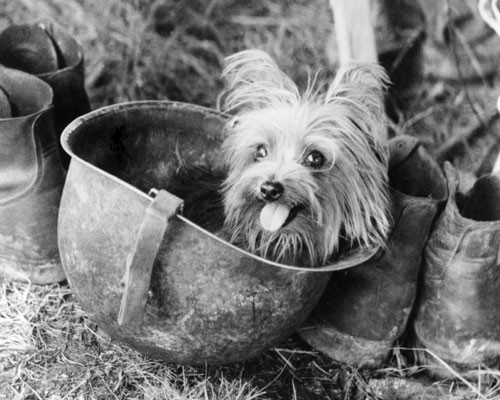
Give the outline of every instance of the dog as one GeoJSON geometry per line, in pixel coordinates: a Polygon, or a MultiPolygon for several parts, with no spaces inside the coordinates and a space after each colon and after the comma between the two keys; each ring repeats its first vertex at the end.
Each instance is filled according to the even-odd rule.
{"type": "Polygon", "coordinates": [[[285,264],[315,267],[323,265],[344,249],[360,246],[372,247],[385,245],[390,225],[387,174],[386,124],[384,96],[388,78],[383,68],[375,64],[354,64],[341,67],[332,83],[322,90],[312,79],[303,91],[283,72],[267,53],[260,50],[246,50],[228,57],[222,75],[226,85],[221,105],[222,111],[230,116],[225,129],[225,138],[222,149],[228,170],[222,185],[222,203],[224,211],[223,231],[230,241],[255,254],[285,264]]]}

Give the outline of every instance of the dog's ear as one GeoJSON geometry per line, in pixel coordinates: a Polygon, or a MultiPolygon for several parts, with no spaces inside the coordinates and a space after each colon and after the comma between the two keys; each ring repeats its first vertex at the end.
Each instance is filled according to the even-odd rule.
{"type": "Polygon", "coordinates": [[[387,138],[387,134],[385,131],[386,121],[385,106],[384,102],[386,90],[389,83],[389,79],[383,67],[377,64],[363,63],[353,63],[340,68],[334,80],[327,91],[324,102],[329,103],[343,105],[351,111],[352,118],[352,122],[357,125],[363,125],[364,121],[367,129],[361,129],[369,134],[375,135],[374,140],[383,140],[387,138]]]}
{"type": "Polygon", "coordinates": [[[281,71],[277,65],[266,52],[254,49],[240,52],[226,58],[225,68],[222,73],[222,78],[225,80],[226,88],[224,92],[222,108],[225,112],[244,111],[272,106],[277,103],[289,103],[295,101],[299,98],[299,93],[297,87],[294,82],[281,71]]]}
{"type": "Polygon", "coordinates": [[[389,79],[383,67],[377,64],[363,63],[353,63],[340,68],[326,95],[326,102],[331,102],[343,97],[363,104],[371,113],[382,114],[385,112],[384,103],[384,97],[389,79]]]}

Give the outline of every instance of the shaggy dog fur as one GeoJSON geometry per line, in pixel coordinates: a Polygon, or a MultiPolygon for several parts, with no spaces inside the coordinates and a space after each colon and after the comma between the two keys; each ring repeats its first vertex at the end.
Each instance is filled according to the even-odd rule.
{"type": "MultiPolygon", "coordinates": [[[[219,175],[220,195],[213,204],[223,210],[224,222],[220,232],[230,241],[253,253],[283,263],[313,267],[323,265],[342,247],[365,246],[369,247],[384,246],[389,229],[387,183],[387,155],[385,145],[381,139],[385,137],[384,93],[387,77],[381,66],[368,64],[358,64],[341,69],[334,80],[322,94],[313,81],[302,94],[293,81],[284,74],[267,54],[259,50],[247,50],[228,57],[223,74],[227,87],[224,97],[223,111],[231,115],[226,127],[226,139],[223,145],[223,152],[227,165],[227,175],[219,175]]],[[[218,192],[213,184],[203,197],[218,192]]]]}

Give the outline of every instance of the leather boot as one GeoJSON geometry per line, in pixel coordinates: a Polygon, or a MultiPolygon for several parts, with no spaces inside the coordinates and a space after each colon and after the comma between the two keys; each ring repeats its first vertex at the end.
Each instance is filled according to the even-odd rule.
{"type": "MultiPolygon", "coordinates": [[[[66,126],[75,118],[90,111],[89,100],[84,85],[83,53],[81,47],[74,38],[56,26],[39,23],[40,24],[11,25],[0,34],[0,63],[8,67],[18,69],[35,75],[49,84],[53,91],[55,108],[54,113],[56,133],[59,137],[66,126]]],[[[62,149],[58,141],[60,156],[65,168],[69,165],[70,158],[62,149]]]]}
{"type": "Polygon", "coordinates": [[[393,344],[405,330],[415,299],[423,249],[440,204],[447,196],[446,182],[440,168],[414,138],[402,136],[390,141],[390,163],[389,168],[391,207],[393,226],[386,249],[367,262],[343,271],[334,272],[323,296],[308,322],[300,331],[302,338],[311,345],[335,360],[357,366],[373,368],[380,367],[389,355],[393,344]]]}
{"type": "Polygon", "coordinates": [[[0,122],[0,274],[8,279],[25,280],[40,284],[60,281],[65,278],[60,264],[56,234],[58,211],[65,175],[59,157],[53,125],[52,102],[53,93],[49,85],[32,75],[0,66],[0,83],[3,106],[3,117],[0,122]]]}
{"type": "Polygon", "coordinates": [[[450,194],[447,204],[430,237],[425,250],[422,274],[423,282],[416,309],[417,313],[413,324],[418,346],[422,346],[426,349],[419,352],[421,364],[428,366],[431,375],[444,378],[453,375],[435,356],[446,362],[457,372],[470,379],[476,378],[480,366],[498,368],[500,364],[500,222],[500,176],[490,174],[479,178],[469,192],[463,196],[457,193],[458,179],[457,173],[450,164],[446,164],[445,168],[450,194]]]}

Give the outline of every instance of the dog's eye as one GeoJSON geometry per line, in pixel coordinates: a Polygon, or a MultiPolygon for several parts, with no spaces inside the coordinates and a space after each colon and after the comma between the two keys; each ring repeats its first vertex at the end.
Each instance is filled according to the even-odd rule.
{"type": "Polygon", "coordinates": [[[304,164],[311,168],[316,169],[318,169],[324,166],[326,160],[322,153],[318,151],[314,150],[315,151],[312,151],[308,154],[307,155],[304,160],[304,164]]]}
{"type": "Polygon", "coordinates": [[[255,151],[254,154],[255,159],[260,159],[265,158],[268,154],[266,147],[263,145],[259,145],[255,151]]]}

